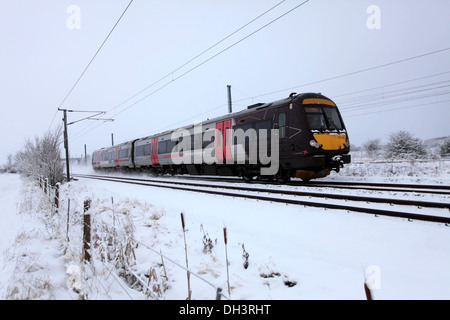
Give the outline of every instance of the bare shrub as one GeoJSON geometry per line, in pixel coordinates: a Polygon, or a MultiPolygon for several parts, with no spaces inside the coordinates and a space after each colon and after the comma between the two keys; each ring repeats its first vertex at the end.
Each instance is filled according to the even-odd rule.
{"type": "Polygon", "coordinates": [[[406,131],[400,131],[395,133],[390,134],[389,141],[386,146],[386,152],[387,157],[391,158],[410,159],[417,159],[426,156],[426,151],[422,140],[416,138],[410,133],[406,131]]]}
{"type": "Polygon", "coordinates": [[[440,153],[441,157],[450,157],[450,137],[447,137],[446,139],[440,147],[440,153]]]}
{"type": "Polygon", "coordinates": [[[206,233],[202,224],[201,224],[200,228],[203,233],[203,253],[211,253],[214,246],[213,242],[209,236],[207,232],[206,233]]]}
{"type": "Polygon", "coordinates": [[[249,260],[248,262],[249,257],[249,253],[245,250],[244,244],[242,244],[242,252],[243,250],[242,257],[244,261],[243,264],[244,269],[247,269],[249,265],[249,260]]]}
{"type": "Polygon", "coordinates": [[[43,138],[35,136],[34,140],[27,139],[23,150],[18,152],[15,156],[16,165],[19,172],[27,176],[34,177],[43,177],[48,179],[50,184],[54,187],[58,182],[62,182],[64,178],[64,165],[61,159],[60,150],[60,140],[62,133],[62,127],[60,126],[53,131],[47,131],[43,138]]]}
{"type": "Polygon", "coordinates": [[[363,146],[363,150],[366,151],[367,155],[370,157],[375,157],[379,155],[381,150],[382,150],[381,141],[381,139],[377,138],[375,139],[370,139],[365,142],[363,146]]]}

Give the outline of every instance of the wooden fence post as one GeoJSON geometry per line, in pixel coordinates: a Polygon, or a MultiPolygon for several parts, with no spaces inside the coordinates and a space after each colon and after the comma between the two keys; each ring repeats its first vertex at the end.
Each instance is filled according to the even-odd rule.
{"type": "Polygon", "coordinates": [[[224,240],[225,245],[226,261],[227,277],[228,293],[231,298],[231,290],[229,278],[229,270],[228,266],[229,264],[228,260],[227,247],[227,232],[226,227],[223,228],[224,240]]]}
{"type": "Polygon", "coordinates": [[[373,300],[371,291],[367,284],[367,282],[364,282],[364,288],[366,296],[366,299],[369,300],[373,300]]]}
{"type": "Polygon", "coordinates": [[[84,244],[83,257],[85,261],[91,261],[91,256],[89,251],[90,249],[91,235],[90,231],[91,223],[90,214],[86,214],[86,213],[90,208],[91,199],[90,201],[89,199],[84,201],[84,218],[83,239],[84,244]]]}
{"type": "Polygon", "coordinates": [[[69,234],[68,236],[69,230],[69,223],[70,207],[70,197],[68,200],[67,220],[66,236],[66,237],[67,242],[69,242],[69,234]]]}
{"type": "Polygon", "coordinates": [[[185,233],[186,231],[185,227],[184,216],[182,212],[181,215],[181,219],[183,231],[184,238],[185,252],[186,260],[187,278],[188,292],[188,296],[186,300],[191,300],[192,290],[191,292],[190,285],[190,274],[189,270],[188,259],[187,246],[185,233]]]}
{"type": "Polygon", "coordinates": [[[222,293],[222,288],[218,287],[216,291],[216,300],[221,300],[221,295],[222,295],[221,291],[222,293]]]}
{"type": "Polygon", "coordinates": [[[55,213],[58,213],[59,207],[59,189],[60,183],[57,183],[55,186],[55,194],[54,201],[55,209],[55,213]]]}

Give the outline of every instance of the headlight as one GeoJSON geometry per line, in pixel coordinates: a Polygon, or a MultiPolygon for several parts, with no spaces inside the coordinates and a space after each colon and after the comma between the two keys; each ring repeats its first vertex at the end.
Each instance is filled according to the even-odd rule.
{"type": "Polygon", "coordinates": [[[317,148],[321,147],[320,146],[318,142],[314,140],[311,140],[310,142],[310,146],[317,148]]]}

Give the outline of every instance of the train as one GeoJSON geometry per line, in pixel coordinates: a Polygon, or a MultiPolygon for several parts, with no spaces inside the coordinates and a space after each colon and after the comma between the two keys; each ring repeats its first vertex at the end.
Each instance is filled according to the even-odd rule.
{"type": "Polygon", "coordinates": [[[332,170],[339,172],[344,165],[351,162],[349,137],[338,107],[331,99],[319,93],[291,93],[287,98],[267,103],[256,103],[240,111],[149,136],[138,138],[94,151],[92,155],[92,166],[94,170],[127,170],[159,175],[169,174],[174,175],[234,176],[249,181],[255,178],[273,180],[283,183],[288,182],[292,178],[298,178],[307,181],[328,176],[332,170]]]}

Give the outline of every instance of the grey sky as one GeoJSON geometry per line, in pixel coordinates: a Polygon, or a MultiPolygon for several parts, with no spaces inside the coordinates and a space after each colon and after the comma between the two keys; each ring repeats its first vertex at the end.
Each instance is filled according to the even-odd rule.
{"type": "MultiPolygon", "coordinates": [[[[341,109],[352,144],[360,145],[370,138],[386,139],[388,134],[400,130],[408,130],[421,139],[450,135],[450,49],[418,58],[346,76],[340,76],[437,51],[450,48],[450,2],[446,0],[395,1],[387,0],[311,0],[190,72],[185,73],[303,2],[296,0],[288,0],[203,55],[122,105],[120,104],[168,74],[281,1],[277,0],[193,0],[153,1],[135,0],[78,84],[61,107],[70,109],[110,111],[103,118],[114,118],[115,122],[83,121],[69,127],[70,156],[82,156],[85,143],[89,153],[98,148],[110,145],[112,132],[117,143],[221,115],[227,112],[226,85],[232,85],[233,110],[238,111],[255,102],[268,102],[286,97],[292,92],[320,92],[335,101],[341,109]],[[371,5],[379,9],[379,14],[368,9],[371,5]]],[[[0,92],[2,117],[1,124],[0,164],[5,162],[8,153],[14,153],[21,149],[25,140],[61,124],[62,114],[57,109],[93,56],[127,5],[129,0],[52,0],[46,1],[16,0],[2,3],[0,13],[0,92]],[[68,10],[72,6],[80,12],[68,10]]],[[[69,121],[75,121],[88,115],[69,113],[69,121]]]]}

